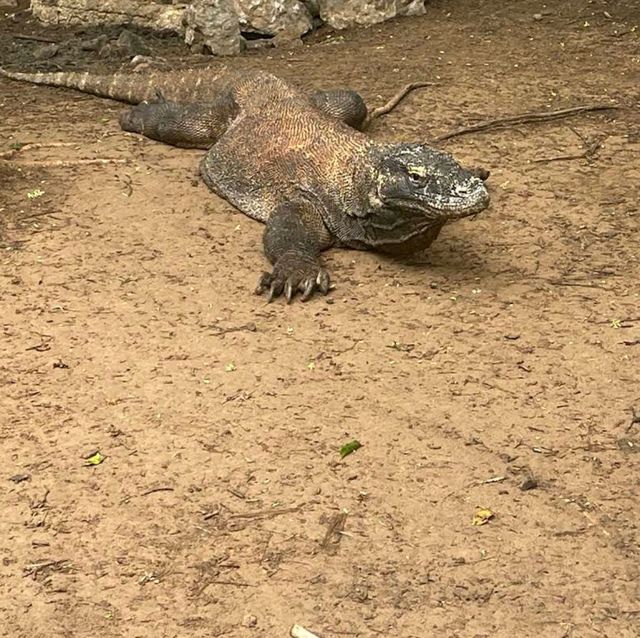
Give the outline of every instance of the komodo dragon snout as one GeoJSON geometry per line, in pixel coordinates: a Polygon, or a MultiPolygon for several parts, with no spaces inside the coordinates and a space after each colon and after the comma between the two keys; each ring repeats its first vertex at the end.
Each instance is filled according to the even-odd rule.
{"type": "Polygon", "coordinates": [[[450,154],[434,149],[422,144],[401,144],[393,148],[383,149],[377,182],[377,196],[384,205],[400,210],[407,209],[411,211],[419,210],[427,220],[435,222],[444,217],[448,220],[470,216],[478,213],[488,206],[490,198],[483,181],[473,172],[462,167],[450,154]]]}
{"type": "Polygon", "coordinates": [[[477,214],[489,206],[490,196],[483,180],[487,175],[477,170],[463,168],[451,155],[420,143],[403,143],[375,146],[370,153],[369,165],[374,168],[372,178],[361,182],[370,184],[368,209],[361,211],[363,216],[364,242],[370,248],[396,254],[409,254],[425,248],[433,241],[445,223],[477,214]]]}

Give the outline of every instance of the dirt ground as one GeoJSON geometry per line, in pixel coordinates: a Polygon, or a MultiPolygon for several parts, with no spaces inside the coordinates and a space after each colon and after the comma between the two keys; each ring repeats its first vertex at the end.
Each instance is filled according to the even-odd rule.
{"type": "MultiPolygon", "coordinates": [[[[285,637],[296,622],[324,637],[640,637],[640,255],[638,248],[640,161],[640,8],[632,2],[598,0],[534,1],[435,0],[425,16],[343,33],[321,32],[294,50],[268,49],[233,59],[234,67],[262,67],[307,86],[352,85],[378,106],[404,82],[431,79],[437,86],[415,93],[370,132],[379,140],[425,140],[461,125],[499,116],[598,103],[617,104],[617,110],[466,135],[441,144],[462,161],[491,169],[492,208],[476,218],[449,226],[427,254],[402,262],[367,253],[331,250],[326,258],[336,286],[329,296],[302,303],[267,305],[251,292],[264,265],[260,226],[212,195],[196,177],[200,152],[175,149],[120,133],[116,119],[122,105],[72,92],[0,81],[0,265],[0,437],[0,636],[23,637],[285,637]],[[494,512],[486,525],[471,525],[478,507],[494,512]],[[341,460],[339,448],[355,438],[363,447],[341,460]],[[95,467],[86,460],[97,450],[106,458],[95,467]]],[[[83,34],[40,27],[7,9],[0,23],[2,63],[15,69],[70,67],[71,54],[34,62],[41,43],[12,36],[35,33],[73,46],[83,34]]],[[[150,39],[155,54],[178,66],[198,61],[171,39],[150,39]]],[[[121,64],[87,54],[77,66],[97,69],[121,64]]]]}

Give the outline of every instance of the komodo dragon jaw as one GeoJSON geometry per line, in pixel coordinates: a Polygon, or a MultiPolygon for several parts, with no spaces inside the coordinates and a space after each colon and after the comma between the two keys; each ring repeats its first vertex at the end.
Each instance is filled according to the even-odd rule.
{"type": "Polygon", "coordinates": [[[472,172],[464,168],[449,154],[421,144],[400,144],[388,147],[382,152],[378,170],[376,196],[383,206],[401,211],[405,209],[421,212],[428,222],[446,222],[476,214],[487,208],[490,202],[490,197],[482,179],[472,172]]]}
{"type": "Polygon", "coordinates": [[[368,202],[361,211],[351,212],[361,218],[358,223],[363,235],[351,245],[397,254],[409,254],[427,248],[437,236],[442,226],[452,221],[477,214],[489,206],[490,200],[489,193],[477,171],[465,169],[449,154],[422,144],[403,143],[373,147],[366,164],[372,171],[367,179],[361,176],[355,181],[370,184],[366,194],[368,202]]]}

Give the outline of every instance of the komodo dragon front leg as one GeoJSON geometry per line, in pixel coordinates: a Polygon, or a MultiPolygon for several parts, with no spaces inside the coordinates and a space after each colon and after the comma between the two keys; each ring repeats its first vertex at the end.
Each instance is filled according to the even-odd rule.
{"type": "MultiPolygon", "coordinates": [[[[330,277],[320,260],[320,253],[333,244],[333,240],[314,204],[303,197],[297,201],[291,201],[280,205],[268,217],[263,238],[264,252],[273,266],[272,272],[263,272],[256,289],[257,294],[265,293],[269,302],[283,294],[288,302],[299,292],[303,301],[309,299],[316,290],[326,295],[330,286],[330,277]]],[[[232,96],[222,94],[209,103],[181,104],[166,100],[159,91],[156,100],[142,103],[126,111],[120,118],[121,127],[125,130],[141,134],[149,138],[179,147],[210,149],[221,137],[238,114],[238,109],[232,96]]],[[[311,103],[327,115],[356,128],[366,120],[367,109],[361,97],[353,91],[336,90],[332,91],[317,91],[310,96],[311,103]]],[[[206,169],[203,173],[206,182],[206,169]]]]}
{"type": "Polygon", "coordinates": [[[332,245],[333,241],[320,216],[308,202],[290,202],[281,205],[272,213],[267,221],[263,239],[264,252],[273,266],[273,271],[263,273],[255,290],[256,294],[266,293],[268,303],[283,293],[289,304],[298,291],[301,295],[301,301],[307,301],[317,289],[324,294],[328,293],[330,285],[330,277],[320,260],[320,252],[332,245]]]}

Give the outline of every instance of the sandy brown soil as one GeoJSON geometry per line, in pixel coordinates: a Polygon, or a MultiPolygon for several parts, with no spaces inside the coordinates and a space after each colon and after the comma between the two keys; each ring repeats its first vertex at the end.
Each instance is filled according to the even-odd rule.
{"type": "MultiPolygon", "coordinates": [[[[638,246],[640,162],[640,10],[629,2],[573,0],[560,2],[433,1],[426,17],[336,35],[319,34],[302,49],[265,51],[231,61],[235,66],[261,66],[309,86],[353,85],[375,106],[406,81],[428,79],[439,86],[414,94],[371,132],[380,139],[424,140],[462,124],[500,115],[613,101],[621,110],[465,136],[442,144],[463,161],[491,168],[492,208],[476,219],[449,226],[428,254],[404,263],[365,253],[332,250],[327,258],[336,286],[330,296],[302,304],[265,303],[250,293],[265,262],[260,249],[262,227],[210,194],[195,177],[199,155],[124,135],[117,128],[118,104],[65,91],[0,81],[0,152],[17,143],[67,144],[23,149],[0,163],[1,320],[0,365],[0,635],[13,637],[284,637],[295,621],[325,636],[629,638],[640,635],[640,422],[631,412],[640,409],[640,268],[638,246]],[[332,519],[348,511],[343,531],[323,543],[332,519]],[[477,507],[491,508],[495,517],[483,526],[471,525],[477,507]],[[364,446],[341,461],[338,448],[354,438],[364,446]],[[98,449],[106,458],[99,466],[86,466],[85,457],[98,449]],[[594,153],[580,159],[556,159],[582,153],[598,141],[594,153]],[[80,160],[118,160],[101,166],[80,160]]],[[[27,69],[38,43],[11,39],[11,32],[64,35],[63,31],[38,29],[22,16],[1,23],[3,62],[27,69]]],[[[190,59],[170,41],[157,40],[154,49],[181,65],[190,59]]]]}

